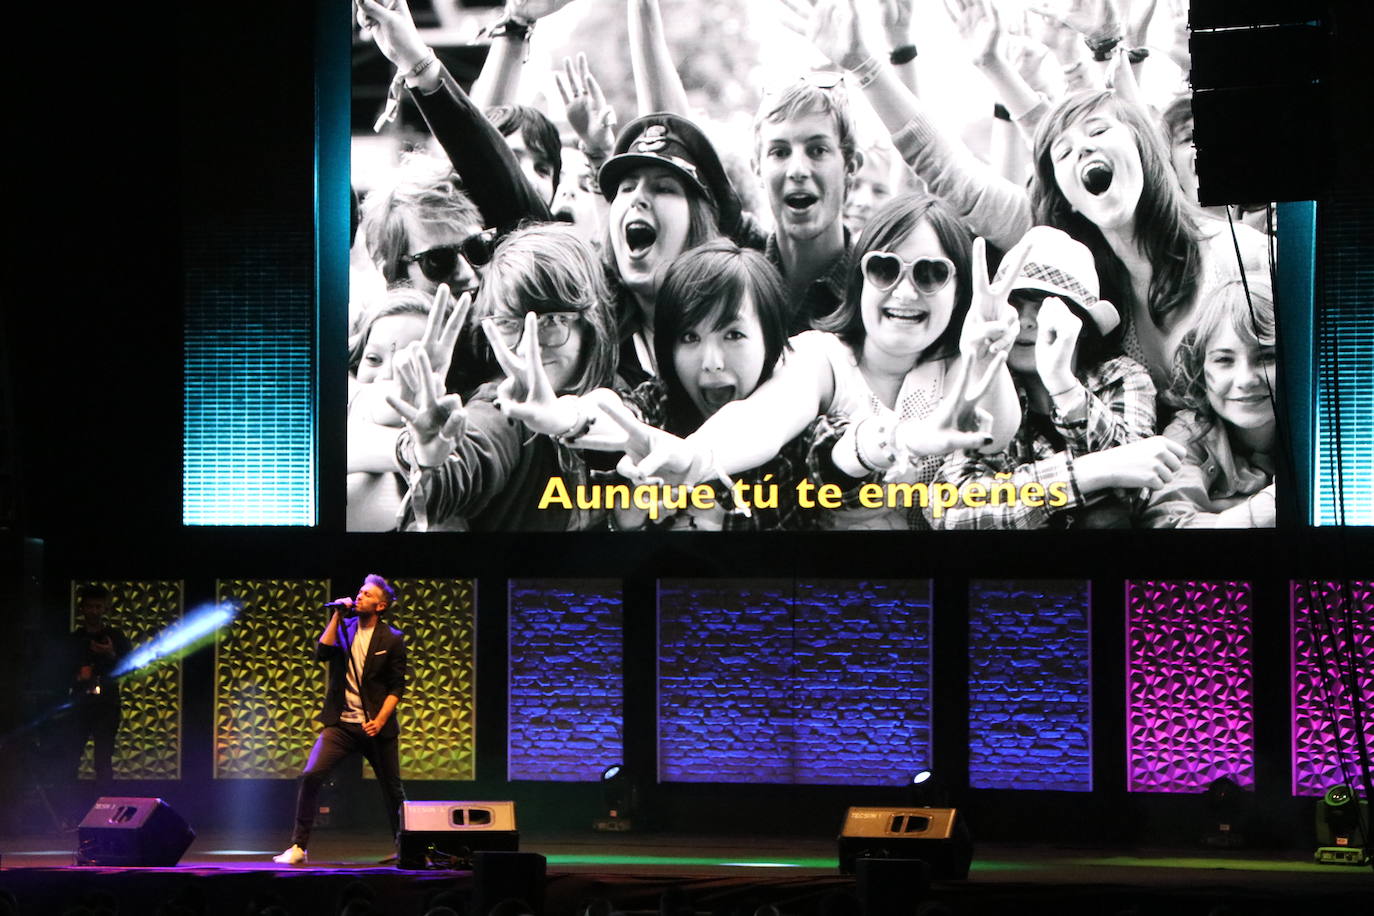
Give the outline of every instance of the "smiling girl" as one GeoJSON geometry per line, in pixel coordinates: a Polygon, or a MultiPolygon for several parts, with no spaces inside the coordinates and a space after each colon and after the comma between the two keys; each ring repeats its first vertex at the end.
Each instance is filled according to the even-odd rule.
{"type": "MultiPolygon", "coordinates": [[[[724,404],[688,439],[661,442],[636,470],[644,475],[701,468],[733,475],[766,463],[820,416],[849,421],[849,431],[833,447],[838,466],[900,482],[930,482],[943,455],[956,448],[983,448],[1005,443],[1019,423],[1019,411],[1001,356],[1012,343],[1016,323],[1003,288],[990,288],[979,249],[953,216],[928,196],[905,194],[876,211],[852,253],[845,301],[820,329],[793,337],[792,350],[750,397],[724,404]],[[967,376],[993,378],[989,428],[977,430],[941,410],[961,397],[967,376]],[[961,353],[969,360],[961,370],[961,353]]],[[[826,513],[827,526],[838,528],[908,528],[905,509],[853,507],[826,513]]]]}
{"type": "Polygon", "coordinates": [[[1179,346],[1173,392],[1183,406],[1164,434],[1187,447],[1184,465],[1172,482],[1154,491],[1144,512],[1144,523],[1151,527],[1275,527],[1274,451],[1276,438],[1274,308],[1269,284],[1252,280],[1247,301],[1246,288],[1238,282],[1224,286],[1206,306],[1195,325],[1179,346]]]}

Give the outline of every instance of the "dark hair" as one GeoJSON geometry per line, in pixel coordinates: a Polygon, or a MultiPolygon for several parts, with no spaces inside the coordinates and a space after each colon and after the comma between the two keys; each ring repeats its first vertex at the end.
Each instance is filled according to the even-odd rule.
{"type": "Polygon", "coordinates": [[[604,274],[594,251],[565,224],[542,224],[515,231],[502,240],[486,268],[475,304],[475,322],[508,310],[522,317],[526,312],[579,311],[588,331],[584,336],[580,375],[561,394],[584,394],[596,388],[610,385],[615,377],[618,358],[617,337],[604,274]]]}
{"type": "Polygon", "coordinates": [[[894,249],[924,221],[930,222],[945,254],[954,265],[955,303],[947,327],[918,358],[918,364],[931,360],[947,358],[956,354],[963,323],[972,301],[972,236],[960,221],[937,199],[923,192],[902,194],[888,201],[875,212],[849,253],[846,265],[847,280],[844,299],[836,309],[816,322],[817,328],[835,333],[858,353],[866,337],[861,306],[864,283],[860,262],[869,251],[894,249]]]}
{"type": "MultiPolygon", "coordinates": [[[[719,216],[715,204],[690,182],[684,180],[679,176],[673,175],[684,187],[688,208],[688,227],[683,252],[698,247],[711,240],[725,237],[719,225],[719,216]]],[[[607,220],[606,233],[601,249],[602,260],[608,277],[612,278],[617,286],[621,285],[619,272],[610,235],[618,230],[607,220]]],[[[616,297],[621,311],[616,317],[622,336],[632,327],[637,313],[631,297],[627,294],[616,297]]],[[[633,169],[625,174],[633,174],[633,169]]],[[[659,269],[666,269],[666,264],[659,269]]]]}
{"type": "Polygon", "coordinates": [[[1195,299],[1201,279],[1202,257],[1196,207],[1185,199],[1160,130],[1135,104],[1122,100],[1112,91],[1084,91],[1068,96],[1043,119],[1032,143],[1035,174],[1031,187],[1035,222],[1060,228],[1089,248],[1097,266],[1103,297],[1116,304],[1125,316],[1136,299],[1127,269],[1111,248],[1098,227],[1071,207],[1057,183],[1051,150],[1053,141],[1084,116],[1103,108],[1123,122],[1133,134],[1141,161],[1144,186],[1134,214],[1133,231],[1152,270],[1147,307],[1153,322],[1161,328],[1174,311],[1185,308],[1195,299]]]}
{"type": "Polygon", "coordinates": [[[1124,324],[1120,321],[1110,333],[1104,335],[1091,315],[1076,301],[1070,297],[1037,288],[1013,288],[1010,295],[1044,303],[1044,299],[1053,296],[1060,299],[1082,324],[1075,346],[1075,374],[1080,377],[1088,371],[1096,368],[1107,359],[1121,355],[1124,324]]]}
{"type": "Polygon", "coordinates": [[[503,136],[509,136],[519,129],[526,146],[536,158],[545,160],[551,167],[552,186],[556,193],[561,176],[561,155],[562,145],[558,130],[552,121],[538,109],[523,105],[509,105],[489,107],[485,112],[485,116],[503,136]]]}
{"type": "Polygon", "coordinates": [[[368,574],[364,580],[364,586],[375,586],[380,589],[386,601],[388,609],[396,602],[396,595],[394,590],[387,580],[379,574],[368,574]]]}
{"type": "Polygon", "coordinates": [[[108,603],[110,597],[110,593],[109,589],[102,585],[96,584],[86,584],[78,587],[76,591],[76,598],[78,607],[88,601],[103,601],[108,603]]]}
{"type": "Polygon", "coordinates": [[[741,248],[729,239],[718,238],[683,253],[667,267],[656,297],[654,316],[654,347],[660,375],[668,391],[666,430],[682,436],[696,429],[703,420],[677,374],[674,356],[681,335],[703,321],[713,318],[712,328],[722,329],[738,317],[743,297],[750,296],[763,334],[764,361],[758,384],[768,379],[787,344],[787,308],[785,290],[777,269],[760,252],[741,248]]]}

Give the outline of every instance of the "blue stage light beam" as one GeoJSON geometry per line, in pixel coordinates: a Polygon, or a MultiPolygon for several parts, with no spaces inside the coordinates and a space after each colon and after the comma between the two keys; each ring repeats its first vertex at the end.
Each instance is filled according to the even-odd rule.
{"type": "Polygon", "coordinates": [[[112,676],[120,677],[156,664],[212,635],[221,628],[230,624],[241,608],[235,603],[226,601],[198,606],[180,621],[171,625],[149,642],[131,652],[112,672],[112,676]]]}

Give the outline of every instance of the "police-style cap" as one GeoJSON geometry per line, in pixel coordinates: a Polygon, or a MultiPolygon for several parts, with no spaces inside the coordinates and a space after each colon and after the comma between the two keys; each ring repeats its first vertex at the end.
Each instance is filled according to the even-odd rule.
{"type": "Polygon", "coordinates": [[[656,113],[641,117],[627,124],[617,138],[612,157],[601,166],[598,179],[603,196],[609,201],[615,198],[621,180],[631,171],[648,166],[659,166],[675,173],[690,187],[704,194],[715,206],[720,219],[720,228],[727,235],[732,234],[738,224],[741,207],[739,200],[712,143],[697,126],[687,119],[673,113],[656,113]]]}

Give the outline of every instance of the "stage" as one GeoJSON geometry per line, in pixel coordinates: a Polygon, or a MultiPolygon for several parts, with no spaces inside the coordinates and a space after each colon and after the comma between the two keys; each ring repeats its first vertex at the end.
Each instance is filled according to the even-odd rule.
{"type": "MultiPolygon", "coordinates": [[[[1364,912],[1374,895],[1374,872],[1367,868],[1315,865],[1306,853],[1180,850],[1094,850],[1034,846],[977,846],[967,881],[935,881],[924,898],[944,902],[954,914],[1114,914],[1125,912],[1206,916],[1216,904],[1229,903],[1238,914],[1318,912],[1336,914],[1364,912]]],[[[394,916],[420,916],[437,894],[450,890],[468,896],[474,883],[469,871],[408,871],[378,864],[392,852],[380,835],[321,831],[312,845],[310,865],[284,868],[269,861],[286,843],[277,833],[202,833],[176,868],[73,868],[74,834],[6,838],[0,846],[0,885],[19,898],[21,914],[56,915],[94,891],[109,891],[120,901],[120,915],[150,913],[179,893],[203,904],[206,915],[240,916],[254,900],[276,899],[295,916],[335,913],[345,888],[358,881],[373,891],[379,912],[394,916]]],[[[595,834],[523,835],[520,850],[546,856],[545,915],[572,916],[600,897],[620,912],[658,912],[663,892],[676,887],[697,913],[749,916],[769,903],[784,915],[835,912],[835,892],[856,892],[855,878],[838,874],[834,838],[716,837],[655,834],[595,834]]]]}

